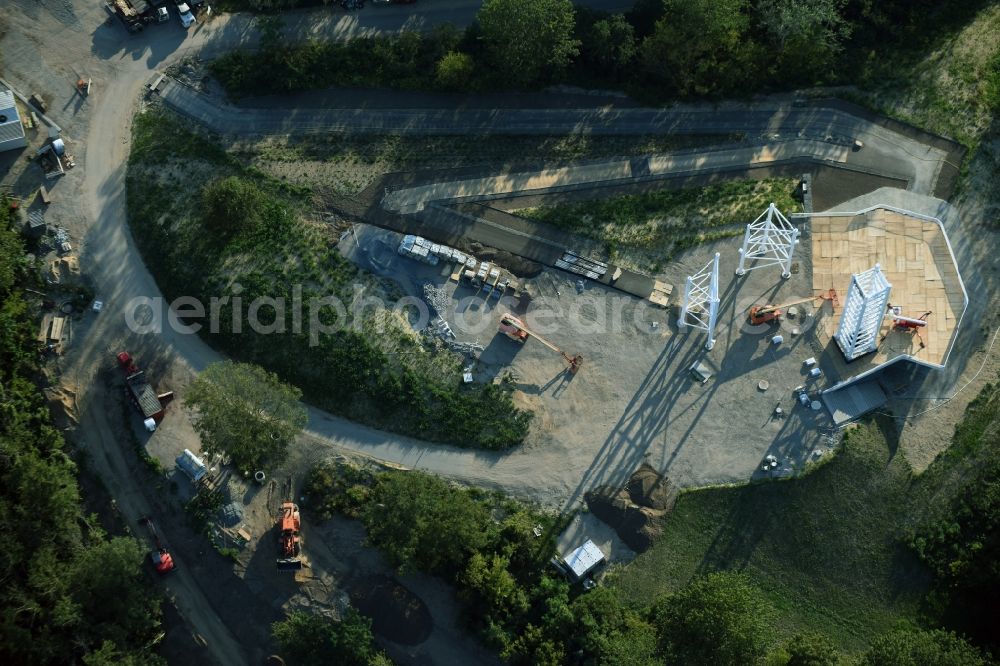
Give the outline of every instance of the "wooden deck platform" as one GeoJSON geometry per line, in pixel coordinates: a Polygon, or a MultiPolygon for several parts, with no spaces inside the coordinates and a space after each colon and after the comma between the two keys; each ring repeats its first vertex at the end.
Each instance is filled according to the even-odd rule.
{"type": "Polygon", "coordinates": [[[835,288],[841,299],[831,315],[818,320],[816,334],[823,348],[837,351],[824,355],[835,364],[839,382],[905,355],[926,364],[943,366],[966,306],[966,295],[941,224],[882,208],[855,215],[815,215],[810,218],[813,259],[813,290],[818,296],[835,288]],[[902,317],[918,318],[928,311],[927,326],[919,330],[923,343],[913,332],[893,331],[891,317],[884,318],[878,351],[847,364],[832,338],[840,321],[846,294],[852,275],[872,268],[878,263],[892,287],[889,303],[902,309],[902,317]]]}

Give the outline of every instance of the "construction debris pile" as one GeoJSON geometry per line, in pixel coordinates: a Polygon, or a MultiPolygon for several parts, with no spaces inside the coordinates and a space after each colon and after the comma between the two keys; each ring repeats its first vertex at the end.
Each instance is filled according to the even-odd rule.
{"type": "Polygon", "coordinates": [[[440,315],[444,315],[447,311],[451,301],[450,296],[441,288],[428,283],[424,285],[423,289],[424,297],[430,306],[440,315]]]}

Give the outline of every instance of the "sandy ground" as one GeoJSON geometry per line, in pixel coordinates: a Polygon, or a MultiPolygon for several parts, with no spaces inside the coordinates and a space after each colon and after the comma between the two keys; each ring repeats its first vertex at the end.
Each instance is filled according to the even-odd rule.
{"type": "MultiPolygon", "coordinates": [[[[517,387],[515,401],[537,413],[528,445],[508,454],[473,454],[472,459],[488,460],[488,468],[474,478],[557,508],[573,508],[588,488],[605,483],[618,484],[644,462],[669,475],[674,483],[686,487],[751,479],[765,455],[774,454],[799,470],[816,450],[826,447],[821,415],[793,408],[793,388],[807,383],[802,361],[813,354],[806,336],[792,337],[788,325],[784,345],[771,345],[774,329],[751,330],[742,324],[748,307],[757,301],[789,301],[807,294],[810,285],[804,274],[782,281],[777,270],[752,272],[738,281],[734,275],[737,240],[730,239],[690,251],[668,267],[667,279],[680,286],[687,275],[703,267],[715,251],[723,252],[720,274],[722,301],[717,346],[710,352],[704,351],[704,333],[692,329],[678,330],[674,312],[657,308],[598,285],[586,284],[581,292],[565,273],[549,270],[524,283],[534,299],[526,309],[519,301],[480,306],[469,287],[449,282],[440,267],[428,267],[394,255],[384,273],[400,280],[408,293],[418,292],[423,282],[438,284],[452,294],[453,308],[444,316],[461,341],[478,342],[485,347],[473,372],[478,381],[490,381],[510,371],[517,387]],[[561,358],[534,340],[521,346],[496,333],[496,323],[506,310],[524,317],[529,325],[570,355],[583,354],[585,367],[574,377],[567,375],[561,358]],[[696,360],[710,366],[716,375],[704,385],[693,383],[687,371],[696,360]],[[786,420],[771,418],[779,401],[790,415],[786,420]],[[756,388],[761,379],[770,385],[766,392],[756,388]]],[[[356,234],[361,247],[380,241],[395,248],[398,234],[359,225],[356,234]]],[[[345,237],[341,248],[369,268],[365,255],[356,255],[354,238],[345,237]]],[[[462,472],[469,476],[478,465],[466,464],[462,472]]]]}

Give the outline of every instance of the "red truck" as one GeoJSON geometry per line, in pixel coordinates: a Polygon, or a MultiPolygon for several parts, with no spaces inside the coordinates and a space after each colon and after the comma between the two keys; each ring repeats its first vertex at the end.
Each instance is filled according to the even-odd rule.
{"type": "Polygon", "coordinates": [[[163,544],[150,517],[141,517],[139,523],[147,526],[155,545],[154,550],[150,551],[150,560],[159,575],[165,575],[174,570],[176,566],[172,556],[165,544],[163,544]]]}
{"type": "Polygon", "coordinates": [[[164,415],[164,405],[172,399],[174,393],[170,392],[158,395],[146,379],[143,371],[139,369],[128,352],[122,351],[117,356],[118,363],[125,377],[126,389],[126,395],[143,417],[148,429],[155,430],[155,424],[160,422],[164,415]],[[154,421],[152,427],[148,424],[150,420],[154,421]]]}

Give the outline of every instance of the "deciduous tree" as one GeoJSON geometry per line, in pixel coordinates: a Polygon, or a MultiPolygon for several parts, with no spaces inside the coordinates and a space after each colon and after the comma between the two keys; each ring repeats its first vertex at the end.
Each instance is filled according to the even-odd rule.
{"type": "Polygon", "coordinates": [[[383,549],[391,562],[401,568],[414,568],[456,579],[465,570],[468,559],[487,543],[486,527],[491,520],[483,505],[475,501],[468,492],[431,476],[417,472],[389,472],[379,476],[372,493],[370,503],[363,517],[371,541],[383,549]]]}
{"type": "Polygon", "coordinates": [[[633,27],[622,14],[616,14],[609,17],[595,21],[585,33],[582,51],[589,65],[595,68],[601,73],[612,77],[622,75],[637,55],[638,48],[633,27]]]}
{"type": "Polygon", "coordinates": [[[527,86],[545,81],[566,68],[578,53],[580,43],[573,38],[574,10],[570,0],[486,0],[478,13],[477,18],[489,60],[501,82],[518,86],[527,86]]]}
{"type": "Polygon", "coordinates": [[[980,651],[952,632],[941,630],[922,631],[918,630],[898,630],[880,636],[873,640],[869,650],[862,656],[861,663],[870,666],[983,666],[987,663],[980,651]]]}
{"type": "Polygon", "coordinates": [[[438,62],[436,66],[436,81],[438,86],[445,90],[460,91],[467,89],[471,86],[474,69],[474,62],[471,56],[462,52],[451,51],[444,55],[438,62]]]}
{"type": "Polygon", "coordinates": [[[756,7],[756,12],[773,48],[776,52],[776,67],[773,77],[785,84],[799,82],[810,83],[817,77],[828,71],[850,32],[850,25],[841,17],[845,0],[760,0],[756,7]]]}
{"type": "Polygon", "coordinates": [[[654,32],[642,43],[642,57],[644,70],[654,83],[663,86],[666,92],[681,96],[717,96],[752,90],[756,84],[759,47],[750,38],[747,0],[665,0],[665,15],[657,21],[654,32]]]}
{"type": "Polygon", "coordinates": [[[288,445],[307,423],[306,409],[298,402],[301,396],[300,390],[281,381],[276,376],[255,365],[223,361],[208,366],[189,387],[185,401],[197,411],[195,427],[201,437],[203,449],[210,454],[221,453],[229,456],[235,466],[246,472],[262,468],[266,465],[280,462],[286,454],[288,445]]]}
{"type": "Polygon", "coordinates": [[[800,633],[792,637],[783,649],[788,658],[785,666],[837,666],[841,661],[841,656],[835,645],[827,636],[817,633],[800,633]]]}
{"type": "Polygon", "coordinates": [[[373,666],[384,662],[374,646],[370,620],[362,615],[355,609],[349,607],[339,623],[321,615],[295,611],[286,620],[272,624],[272,634],[282,649],[282,654],[291,666],[326,666],[330,664],[341,666],[373,666]]]}
{"type": "Polygon", "coordinates": [[[657,599],[652,610],[653,622],[659,633],[660,648],[668,663],[711,666],[740,665],[755,662],[764,656],[770,638],[769,619],[772,609],[744,574],[723,571],[695,579],[680,591],[657,599]]]}

